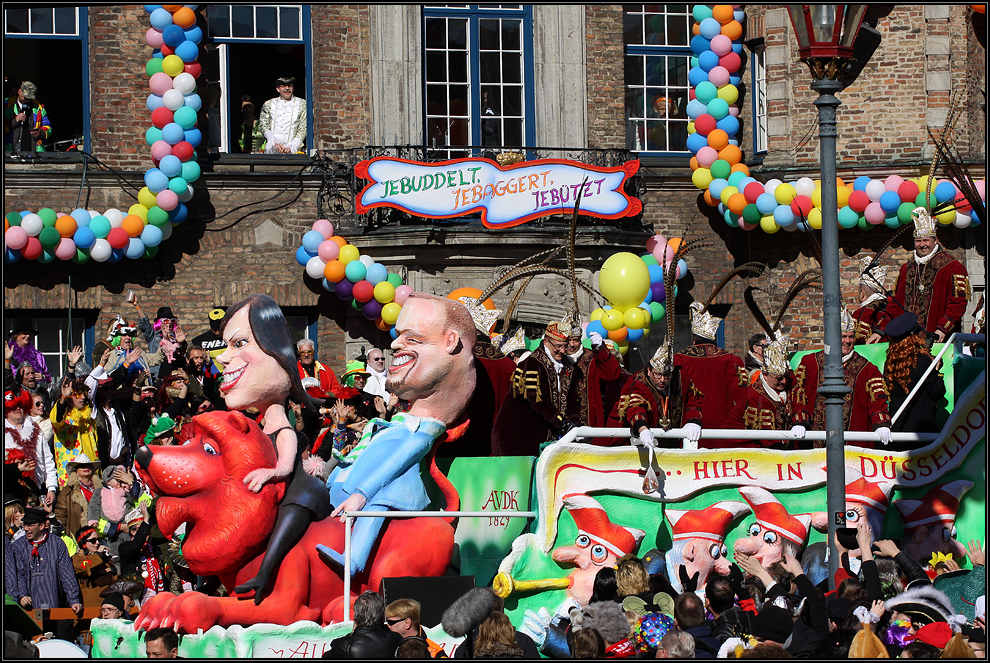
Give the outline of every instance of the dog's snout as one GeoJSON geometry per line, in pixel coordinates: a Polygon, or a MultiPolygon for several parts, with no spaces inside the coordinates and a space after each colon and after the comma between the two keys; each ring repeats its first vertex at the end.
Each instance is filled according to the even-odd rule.
{"type": "Polygon", "coordinates": [[[147,470],[153,457],[153,453],[147,445],[142,445],[137,451],[135,455],[135,461],[141,469],[147,470]]]}

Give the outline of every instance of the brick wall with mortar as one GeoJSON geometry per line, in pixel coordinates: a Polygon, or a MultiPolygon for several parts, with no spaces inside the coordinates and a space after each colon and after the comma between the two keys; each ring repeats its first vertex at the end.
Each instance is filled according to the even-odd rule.
{"type": "Polygon", "coordinates": [[[623,9],[621,5],[588,5],[585,9],[586,31],[588,122],[588,146],[592,148],[625,148],[624,89],[623,9]]]}
{"type": "Polygon", "coordinates": [[[369,28],[368,6],[364,5],[312,5],[313,60],[314,64],[313,85],[314,104],[321,108],[314,119],[314,132],[316,147],[322,149],[341,149],[369,145],[372,114],[370,109],[369,78],[370,61],[368,44],[369,28]]]}

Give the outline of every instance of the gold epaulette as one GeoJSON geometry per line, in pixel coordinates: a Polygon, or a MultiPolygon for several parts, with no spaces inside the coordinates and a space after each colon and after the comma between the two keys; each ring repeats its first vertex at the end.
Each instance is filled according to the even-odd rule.
{"type": "Polygon", "coordinates": [[[637,394],[630,394],[620,397],[618,404],[618,414],[620,421],[624,419],[627,411],[631,406],[644,405],[647,411],[652,411],[652,405],[649,400],[637,394]]]}
{"type": "Polygon", "coordinates": [[[886,385],[882,377],[877,377],[869,378],[866,383],[870,394],[871,401],[876,401],[881,395],[889,396],[886,385]]]}
{"type": "Polygon", "coordinates": [[[972,291],[969,279],[967,275],[959,274],[953,274],[953,286],[954,284],[953,296],[956,297],[963,296],[967,302],[970,300],[972,291]]]}
{"type": "Polygon", "coordinates": [[[744,388],[749,385],[749,380],[748,375],[744,368],[745,367],[736,366],[737,374],[738,386],[744,388]]]}
{"type": "Polygon", "coordinates": [[[514,372],[511,379],[511,392],[514,397],[519,397],[526,398],[529,391],[535,391],[535,398],[536,402],[542,402],[542,391],[540,385],[539,373],[535,371],[524,371],[518,367],[514,372]]]}
{"type": "Polygon", "coordinates": [[[771,411],[751,406],[748,406],[745,410],[743,415],[744,425],[747,430],[762,430],[774,428],[774,416],[771,411]]]}
{"type": "Polygon", "coordinates": [[[794,400],[796,404],[804,405],[807,401],[806,393],[804,389],[804,384],[806,377],[807,369],[805,364],[801,363],[795,371],[795,381],[794,400]]]}

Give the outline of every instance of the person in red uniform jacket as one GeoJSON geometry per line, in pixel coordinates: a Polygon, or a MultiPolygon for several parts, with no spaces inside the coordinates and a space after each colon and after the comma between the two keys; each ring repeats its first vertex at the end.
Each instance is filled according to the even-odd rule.
{"type": "Polygon", "coordinates": [[[749,384],[749,379],[742,360],[737,356],[722,349],[714,344],[717,330],[721,319],[710,315],[699,302],[693,302],[691,306],[691,326],[695,341],[693,345],[674,355],[673,364],[681,369],[682,376],[694,384],[705,396],[702,426],[706,428],[721,428],[727,415],[744,395],[749,384]]]}
{"type": "MultiPolygon", "coordinates": [[[[876,366],[854,351],[855,337],[855,323],[847,310],[843,309],[841,321],[844,381],[852,391],[846,395],[843,407],[843,429],[847,431],[876,431],[884,445],[889,444],[891,419],[888,409],[888,396],[883,378],[876,366]]],[[[818,391],[824,376],[824,353],[816,352],[804,356],[795,372],[796,382],[794,396],[795,403],[794,422],[814,430],[825,430],[825,405],[824,396],[819,396],[818,391]]],[[[873,448],[873,442],[851,444],[873,448]]],[[[814,446],[823,447],[825,441],[819,441],[814,446]]]]}
{"type": "Polygon", "coordinates": [[[885,284],[887,268],[878,264],[870,268],[872,260],[869,256],[862,257],[862,270],[859,287],[860,307],[851,314],[856,323],[855,335],[857,344],[869,344],[887,341],[883,330],[890,321],[891,317],[887,310],[888,303],[885,284]]]}
{"type": "Polygon", "coordinates": [[[296,345],[299,358],[297,365],[300,380],[309,377],[316,377],[320,382],[320,390],[326,394],[335,393],[341,388],[335,373],[316,360],[314,341],[305,338],[298,341],[296,345]]]}
{"type": "Polygon", "coordinates": [[[567,401],[567,421],[575,426],[604,427],[609,413],[613,405],[612,399],[617,398],[618,394],[609,397],[616,391],[608,387],[627,375],[616,357],[606,346],[602,337],[593,331],[589,336],[592,345],[591,350],[582,346],[583,330],[577,321],[573,320],[566,350],[568,362],[572,365],[572,374],[567,401]]]}
{"type": "Polygon", "coordinates": [[[967,272],[964,266],[945,251],[938,242],[935,229],[936,223],[922,206],[911,212],[914,222],[915,254],[912,260],[901,266],[894,295],[895,303],[890,312],[892,318],[904,312],[914,312],[927,333],[935,335],[936,342],[942,342],[953,332],[961,331],[961,321],[965,313],[971,290],[967,272]]]}
{"type": "MultiPolygon", "coordinates": [[[[634,437],[632,442],[656,447],[652,429],[686,428],[688,444],[684,448],[696,448],[701,433],[703,393],[672,362],[670,341],[665,341],[653,356],[648,366],[625,381],[618,401],[613,407],[608,418],[607,427],[629,427],[634,437]]],[[[593,442],[599,446],[616,446],[624,444],[623,438],[598,438],[593,442]]],[[[665,448],[681,448],[675,440],[666,438],[661,446],[665,448]]]]}
{"type": "MultiPolygon", "coordinates": [[[[764,367],[758,378],[747,390],[743,399],[738,402],[730,413],[724,425],[725,428],[745,430],[791,430],[798,439],[804,438],[806,429],[803,425],[793,423],[793,375],[788,364],[786,336],[781,336],[768,344],[763,353],[764,367]]],[[[797,447],[792,440],[733,440],[713,441],[713,445],[722,448],[742,447],[790,450],[797,447]]]]}

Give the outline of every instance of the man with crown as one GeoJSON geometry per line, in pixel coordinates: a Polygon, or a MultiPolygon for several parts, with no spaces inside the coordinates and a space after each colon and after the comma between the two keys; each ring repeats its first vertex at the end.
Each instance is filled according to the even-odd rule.
{"type": "MultiPolygon", "coordinates": [[[[845,395],[843,407],[843,429],[847,431],[876,431],[884,445],[889,444],[891,419],[888,409],[888,396],[882,375],[876,366],[854,351],[856,323],[844,307],[841,312],[841,346],[844,382],[852,391],[845,395]]],[[[825,430],[825,398],[817,393],[824,377],[824,366],[825,356],[823,352],[814,352],[804,356],[795,372],[794,405],[793,423],[802,425],[814,430],[825,430]]],[[[853,444],[873,448],[873,442],[853,444]]],[[[816,446],[824,446],[824,442],[816,442],[816,446]]]]}
{"type": "Polygon", "coordinates": [[[896,301],[889,312],[892,318],[904,312],[914,312],[927,333],[935,335],[936,342],[942,342],[951,334],[961,330],[961,322],[967,306],[971,290],[967,272],[963,264],[947,253],[938,242],[936,234],[936,222],[923,207],[913,209],[915,256],[900,267],[894,297],[896,301]]]}
{"type": "Polygon", "coordinates": [[[869,256],[864,256],[861,261],[862,269],[859,286],[860,307],[851,314],[856,323],[855,339],[857,344],[869,344],[886,341],[883,329],[891,319],[890,314],[886,311],[888,303],[886,292],[885,282],[887,267],[877,264],[871,268],[873,261],[869,256]]]}
{"type": "MultiPolygon", "coordinates": [[[[672,361],[671,345],[668,338],[657,351],[646,368],[625,380],[618,400],[612,408],[606,426],[611,427],[629,427],[633,435],[633,443],[656,447],[652,428],[685,428],[688,435],[687,439],[692,446],[696,446],[701,434],[703,393],[672,361]]],[[[622,438],[598,438],[594,443],[600,446],[614,446],[625,443],[622,438]]],[[[673,440],[667,440],[668,444],[661,445],[670,448],[680,448],[673,440]]]]}
{"type": "MultiPolygon", "coordinates": [[[[791,430],[800,440],[807,431],[803,425],[794,423],[793,375],[788,364],[787,337],[781,334],[777,339],[768,344],[764,352],[764,367],[756,381],[748,388],[744,396],[734,407],[724,424],[724,428],[747,430],[791,430]]],[[[793,440],[724,440],[713,442],[713,446],[728,447],[762,447],[787,450],[797,448],[793,440]]]]}
{"type": "Polygon", "coordinates": [[[601,335],[594,332],[590,333],[591,349],[583,347],[582,342],[583,331],[579,319],[569,313],[567,319],[570,325],[566,359],[572,366],[572,376],[569,390],[566,416],[568,422],[575,426],[603,427],[615,401],[619,396],[618,392],[623,376],[627,376],[618,360],[606,346],[601,335]]]}
{"type": "Polygon", "coordinates": [[[749,380],[742,359],[714,344],[721,319],[710,315],[700,302],[690,304],[692,332],[695,344],[673,355],[673,364],[681,369],[682,377],[691,382],[704,394],[705,406],[702,415],[702,426],[706,428],[721,428],[727,415],[744,395],[749,384],[749,380]]]}

